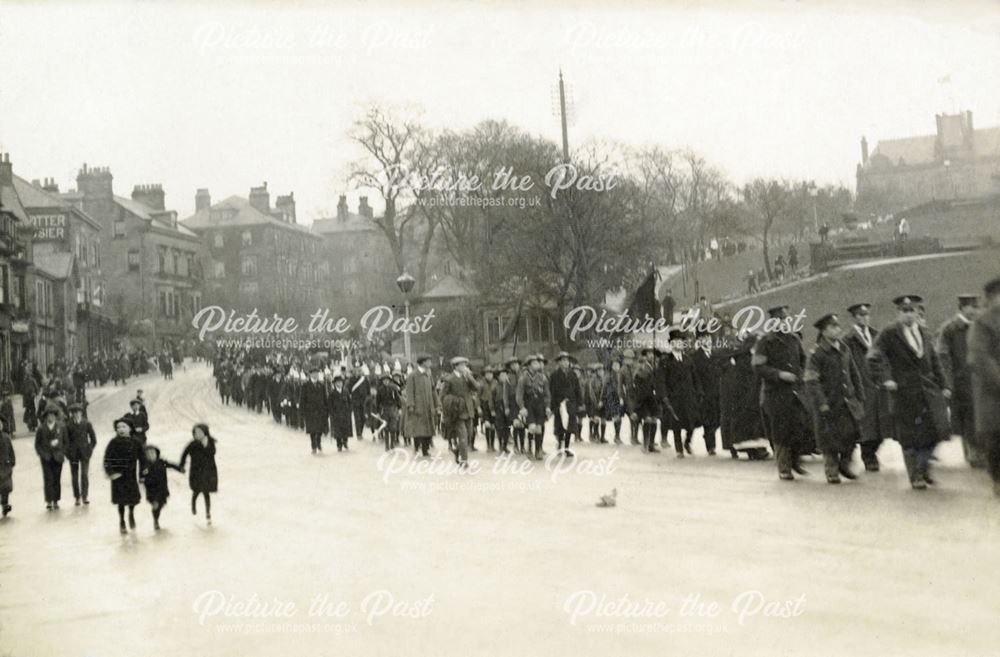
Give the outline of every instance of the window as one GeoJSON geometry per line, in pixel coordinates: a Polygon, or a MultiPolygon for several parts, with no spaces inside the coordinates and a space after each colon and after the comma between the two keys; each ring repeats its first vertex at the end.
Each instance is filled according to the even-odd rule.
{"type": "Polygon", "coordinates": [[[173,251],[172,254],[171,273],[181,274],[180,265],[181,260],[180,255],[177,251],[173,251]]]}
{"type": "Polygon", "coordinates": [[[194,264],[194,258],[193,254],[187,254],[185,257],[185,262],[184,271],[183,275],[190,277],[194,276],[195,269],[194,264]]]}
{"type": "Polygon", "coordinates": [[[160,273],[164,273],[166,269],[166,249],[161,247],[158,251],[158,267],[157,271],[160,273]]]}
{"type": "Polygon", "coordinates": [[[249,295],[258,293],[258,283],[255,281],[241,281],[239,285],[239,290],[241,294],[249,295]]]}
{"type": "Polygon", "coordinates": [[[136,249],[130,249],[127,256],[128,268],[129,271],[138,271],[140,267],[140,252],[136,249]]]}
{"type": "Polygon", "coordinates": [[[252,246],[253,241],[252,238],[252,232],[249,230],[244,230],[241,235],[242,246],[247,247],[252,246]]]}
{"type": "Polygon", "coordinates": [[[116,219],[114,223],[113,232],[113,239],[121,239],[125,237],[125,219],[116,219]]]}
{"type": "Polygon", "coordinates": [[[241,274],[246,277],[257,277],[257,256],[241,256],[241,274]]]}
{"type": "Polygon", "coordinates": [[[24,301],[24,276],[16,276],[13,278],[12,303],[16,309],[23,309],[25,304],[24,301]]]}
{"type": "Polygon", "coordinates": [[[9,267],[3,264],[0,268],[0,304],[4,304],[8,303],[9,295],[8,297],[9,279],[9,267]]]}
{"type": "Polygon", "coordinates": [[[191,313],[192,315],[196,314],[201,307],[201,294],[198,292],[192,292],[190,296],[191,308],[191,313]]]}
{"type": "Polygon", "coordinates": [[[214,262],[214,277],[218,279],[225,278],[226,274],[224,262],[214,262]]]}
{"type": "Polygon", "coordinates": [[[214,234],[214,247],[220,249],[224,247],[224,239],[222,231],[214,234]]]}
{"type": "Polygon", "coordinates": [[[552,324],[551,319],[546,315],[540,314],[533,317],[532,328],[532,336],[535,341],[548,342],[552,341],[552,324]]]}
{"type": "Polygon", "coordinates": [[[488,319],[487,334],[487,341],[491,344],[496,344],[500,342],[500,338],[502,334],[502,319],[498,316],[493,316],[488,319]]]}

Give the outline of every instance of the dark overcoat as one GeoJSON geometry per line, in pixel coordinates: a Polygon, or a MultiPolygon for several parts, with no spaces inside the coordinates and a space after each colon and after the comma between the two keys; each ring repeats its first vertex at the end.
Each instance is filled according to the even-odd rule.
{"type": "Polygon", "coordinates": [[[103,465],[107,475],[120,474],[121,476],[111,481],[111,500],[113,504],[134,505],[140,502],[140,492],[138,480],[138,474],[142,458],[141,445],[135,438],[116,436],[109,441],[105,451],[103,465]]]}
{"type": "Polygon", "coordinates": [[[985,311],[974,323],[969,335],[967,360],[972,371],[972,384],[976,431],[982,445],[1000,445],[1000,306],[985,311]]]}
{"type": "Polygon", "coordinates": [[[305,432],[311,435],[327,433],[328,429],[328,403],[325,385],[321,382],[316,382],[309,380],[302,384],[299,394],[299,408],[305,423],[305,432]]]}
{"type": "Polygon", "coordinates": [[[858,418],[864,409],[864,385],[850,349],[845,343],[836,344],[822,338],[809,354],[803,378],[811,403],[816,441],[819,450],[837,452],[849,452],[859,440],[858,418]]]}
{"type": "Polygon", "coordinates": [[[905,448],[929,448],[950,436],[950,425],[947,412],[947,406],[942,394],[944,379],[939,360],[930,335],[924,328],[920,328],[923,344],[923,353],[918,355],[906,340],[901,323],[897,322],[885,328],[875,341],[868,356],[873,374],[881,386],[890,379],[896,383],[898,389],[891,394],[893,415],[895,422],[894,438],[905,448]]]}
{"type": "Polygon", "coordinates": [[[891,437],[893,430],[889,393],[876,384],[867,357],[868,352],[879,333],[876,329],[869,327],[870,342],[866,341],[860,334],[856,328],[852,328],[844,340],[850,348],[864,385],[865,403],[865,414],[859,425],[862,442],[868,442],[879,441],[885,438],[891,437]]]}
{"type": "Polygon", "coordinates": [[[430,370],[425,369],[421,372],[417,367],[407,377],[404,390],[405,406],[405,418],[404,422],[406,435],[410,437],[424,437],[433,436],[437,418],[439,412],[438,403],[430,370]]]}
{"type": "Polygon", "coordinates": [[[215,459],[216,449],[216,441],[210,438],[205,446],[197,440],[192,440],[185,448],[181,456],[180,468],[185,469],[187,460],[190,456],[191,464],[188,470],[190,487],[193,492],[210,493],[218,492],[218,472],[215,459]]]}

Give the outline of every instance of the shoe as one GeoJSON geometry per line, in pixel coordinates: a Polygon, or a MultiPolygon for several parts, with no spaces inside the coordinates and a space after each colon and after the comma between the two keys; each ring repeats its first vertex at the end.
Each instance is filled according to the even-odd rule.
{"type": "Polygon", "coordinates": [[[678,452],[677,451],[676,456],[678,459],[682,459],[686,457],[685,456],[684,452],[678,452]]]}
{"type": "Polygon", "coordinates": [[[840,484],[842,479],[836,474],[831,475],[827,475],[826,479],[829,484],[840,484]]]}
{"type": "Polygon", "coordinates": [[[2,509],[2,517],[6,517],[10,512],[13,508],[9,505],[4,505],[2,509]]]}
{"type": "Polygon", "coordinates": [[[739,458],[739,453],[738,451],[734,449],[730,449],[731,458],[734,460],[738,460],[739,458]]]}
{"type": "Polygon", "coordinates": [[[570,450],[565,448],[564,453],[565,457],[574,458],[575,454],[570,450]]]}
{"type": "Polygon", "coordinates": [[[87,497],[83,497],[82,500],[84,505],[89,505],[89,501],[87,497]]]}
{"type": "Polygon", "coordinates": [[[804,476],[806,476],[810,473],[806,470],[800,464],[796,464],[792,466],[792,470],[797,474],[804,476]]]}
{"type": "Polygon", "coordinates": [[[844,467],[839,470],[839,474],[846,479],[851,480],[855,480],[859,477],[848,468],[844,467]]]}
{"type": "Polygon", "coordinates": [[[693,452],[691,446],[691,442],[692,441],[689,440],[685,441],[683,446],[685,451],[689,454],[693,454],[693,452]]]}
{"type": "Polygon", "coordinates": [[[919,477],[911,480],[911,485],[913,489],[920,490],[924,490],[928,487],[926,483],[923,479],[919,477]]]}
{"type": "Polygon", "coordinates": [[[52,510],[53,506],[52,507],[52,503],[48,502],[46,504],[46,509],[48,510],[52,510]]]}
{"type": "Polygon", "coordinates": [[[129,528],[133,530],[137,527],[136,526],[134,516],[130,516],[128,520],[129,528]]]}
{"type": "Polygon", "coordinates": [[[206,524],[210,526],[212,524],[212,520],[210,515],[208,514],[206,514],[206,524]]]}
{"type": "Polygon", "coordinates": [[[160,526],[158,520],[154,520],[154,531],[158,531],[160,530],[160,526]]]}
{"type": "Polygon", "coordinates": [[[58,501],[56,501],[52,503],[52,506],[53,510],[58,510],[59,508],[58,501]]]}
{"type": "Polygon", "coordinates": [[[715,456],[716,454],[716,450],[712,449],[711,449],[707,452],[709,456],[715,456]]]}
{"type": "Polygon", "coordinates": [[[127,529],[124,520],[120,521],[120,532],[123,536],[127,534],[127,529]]]}
{"type": "Polygon", "coordinates": [[[880,464],[876,461],[871,461],[864,464],[865,470],[868,472],[880,472],[880,464]]]}
{"type": "Polygon", "coordinates": [[[78,496],[76,499],[75,497],[75,506],[80,506],[81,504],[81,500],[78,496]]]}
{"type": "Polygon", "coordinates": [[[618,438],[616,438],[614,442],[614,444],[619,445],[623,444],[621,440],[618,438]]]}
{"type": "Polygon", "coordinates": [[[782,472],[780,473],[779,474],[779,479],[782,480],[786,481],[790,481],[794,480],[794,475],[790,472],[782,472]]]}
{"type": "Polygon", "coordinates": [[[922,477],[926,484],[930,485],[934,485],[936,484],[936,480],[931,477],[929,473],[925,471],[922,476],[922,477]]]}

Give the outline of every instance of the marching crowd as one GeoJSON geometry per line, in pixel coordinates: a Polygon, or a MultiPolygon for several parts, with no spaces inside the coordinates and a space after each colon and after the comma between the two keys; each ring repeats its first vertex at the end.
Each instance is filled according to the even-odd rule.
{"type": "MultiPolygon", "coordinates": [[[[984,287],[985,310],[979,295],[960,295],[956,314],[932,335],[925,323],[923,300],[916,294],[894,299],[898,318],[880,331],[870,324],[871,303],[854,303],[843,313],[829,313],[816,320],[817,344],[807,355],[801,333],[780,330],[756,335],[735,335],[726,321],[720,334],[669,332],[669,344],[611,354],[606,363],[580,364],[572,354],[560,352],[549,370],[545,356],[534,354],[472,372],[468,358],[454,357],[447,373],[434,375],[435,359],[424,353],[410,365],[355,361],[353,367],[312,361],[308,354],[243,351],[219,352],[213,365],[216,384],[224,402],[239,404],[310,435],[312,453],[322,452],[322,436],[331,435],[339,451],[347,449],[349,438],[360,439],[366,429],[389,450],[403,445],[427,457],[434,435],[443,435],[458,464],[466,464],[481,435],[487,451],[544,459],[545,425],[551,418],[557,451],[571,458],[574,441],[632,443],[651,455],[671,447],[678,458],[692,455],[691,440],[700,427],[708,455],[716,454],[716,434],[734,459],[742,452],[755,461],[773,455],[782,481],[804,473],[803,455],[822,454],[828,483],[858,478],[850,466],[857,446],[866,472],[879,472],[878,449],[890,437],[901,446],[911,487],[922,490],[936,481],[930,470],[936,443],[960,435],[965,457],[974,468],[988,467],[993,480],[1000,483],[1000,448],[995,448],[1000,428],[1000,278],[984,287]]],[[[787,306],[775,306],[767,312],[779,324],[789,317],[787,306]]]]}

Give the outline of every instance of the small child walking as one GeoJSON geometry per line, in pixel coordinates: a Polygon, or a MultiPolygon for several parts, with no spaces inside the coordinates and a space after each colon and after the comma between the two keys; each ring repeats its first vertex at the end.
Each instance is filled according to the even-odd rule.
{"type": "Polygon", "coordinates": [[[144,449],[145,459],[141,474],[141,478],[145,487],[147,500],[151,505],[154,524],[154,530],[159,531],[160,527],[159,520],[161,512],[168,500],[170,494],[168,485],[167,468],[183,472],[181,467],[161,458],[159,448],[153,445],[146,445],[144,449]]]}
{"type": "Polygon", "coordinates": [[[203,495],[204,499],[206,515],[206,521],[211,525],[211,501],[210,494],[218,491],[218,473],[215,460],[216,442],[210,433],[208,425],[203,423],[197,423],[192,430],[192,440],[185,448],[181,456],[180,469],[184,471],[188,458],[192,459],[189,474],[189,484],[193,494],[191,504],[192,514],[197,515],[197,500],[199,495],[203,495]]]}

